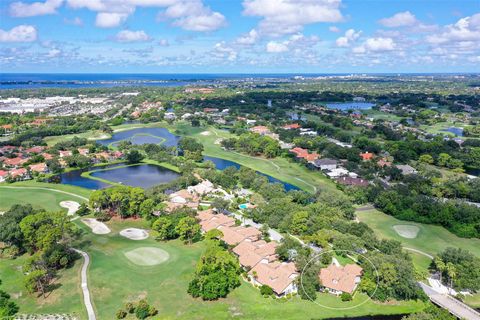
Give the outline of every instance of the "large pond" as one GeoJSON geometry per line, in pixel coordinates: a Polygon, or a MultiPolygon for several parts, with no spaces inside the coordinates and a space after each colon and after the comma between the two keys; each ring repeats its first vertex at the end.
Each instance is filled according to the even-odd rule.
{"type": "Polygon", "coordinates": [[[68,172],[60,175],[60,183],[65,184],[69,184],[95,190],[105,188],[111,186],[111,185],[104,182],[82,177],[81,174],[86,171],[99,170],[90,174],[91,176],[126,185],[136,187],[149,188],[155,185],[167,183],[179,177],[179,174],[171,170],[159,166],[147,164],[133,166],[121,167],[123,165],[114,165],[101,168],[97,167],[93,167],[85,169],[68,172]]]}
{"type": "Polygon", "coordinates": [[[456,136],[463,136],[463,128],[455,127],[448,127],[450,128],[442,129],[441,131],[453,133],[456,136]]]}
{"type": "Polygon", "coordinates": [[[157,144],[161,143],[168,147],[177,146],[179,137],[170,133],[167,129],[163,128],[137,128],[135,129],[114,133],[110,139],[98,140],[96,141],[103,145],[113,145],[117,144],[121,141],[130,141],[134,144],[138,145],[152,143],[157,144]]]}
{"type": "MultiPolygon", "coordinates": [[[[235,162],[228,160],[214,157],[204,156],[204,161],[209,161],[213,162],[216,168],[220,170],[223,170],[227,168],[232,166],[238,169],[242,166],[241,165],[235,162]]],[[[271,183],[278,183],[283,184],[284,187],[286,191],[293,190],[299,190],[299,188],[291,184],[284,182],[273,177],[262,173],[257,171],[257,173],[262,175],[266,177],[271,183]]]]}
{"type": "MultiPolygon", "coordinates": [[[[135,129],[124,131],[113,134],[112,138],[104,140],[98,140],[96,141],[104,145],[114,145],[122,140],[126,140],[130,141],[134,144],[161,143],[166,146],[177,146],[180,137],[173,134],[164,128],[138,128],[135,129]]],[[[241,165],[235,162],[219,158],[204,156],[204,161],[208,160],[213,162],[218,170],[223,170],[231,165],[239,169],[241,165]]],[[[283,184],[286,190],[299,190],[299,188],[291,184],[279,180],[271,176],[258,172],[267,177],[270,182],[283,184]]],[[[119,181],[112,178],[117,174],[122,174],[117,170],[108,174],[111,179],[107,178],[104,176],[95,175],[95,176],[112,181],[119,181]]],[[[81,184],[91,185],[83,181],[82,180],[81,184]]],[[[158,183],[162,183],[160,178],[158,183]]],[[[106,175],[106,173],[102,173],[102,175],[106,175]]],[[[122,183],[126,183],[123,180],[122,183]]],[[[96,185],[93,182],[92,185],[96,185]]]]}
{"type": "Polygon", "coordinates": [[[325,102],[327,103],[323,103],[330,109],[345,110],[359,109],[362,110],[371,109],[371,108],[376,105],[374,103],[366,102],[325,102]]]}

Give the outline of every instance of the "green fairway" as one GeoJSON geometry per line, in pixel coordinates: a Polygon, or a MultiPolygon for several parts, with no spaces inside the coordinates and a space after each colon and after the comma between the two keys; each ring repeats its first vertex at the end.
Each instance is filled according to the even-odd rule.
{"type": "Polygon", "coordinates": [[[464,302],[470,306],[474,308],[480,308],[480,293],[477,293],[473,295],[469,295],[465,296],[464,302]]]}
{"type": "Polygon", "coordinates": [[[19,305],[21,314],[59,314],[63,313],[77,315],[81,319],[86,319],[86,313],[83,301],[80,285],[80,270],[84,259],[78,259],[73,267],[59,272],[59,277],[55,283],[58,287],[50,293],[47,294],[46,298],[39,297],[35,294],[30,294],[24,289],[23,280],[22,266],[28,258],[28,254],[12,260],[10,259],[0,259],[0,277],[2,281],[2,289],[10,293],[14,301],[19,305]]]}
{"type": "Polygon", "coordinates": [[[472,239],[460,238],[448,231],[443,227],[400,220],[376,210],[368,210],[366,211],[357,211],[356,213],[360,221],[364,222],[372,228],[376,232],[379,237],[398,240],[403,243],[404,246],[422,251],[431,255],[435,255],[448,247],[457,247],[468,250],[480,258],[480,239],[472,239]],[[416,226],[420,229],[416,238],[412,239],[402,237],[392,228],[397,225],[411,225],[416,226]]]}
{"type": "Polygon", "coordinates": [[[309,192],[315,192],[319,190],[326,190],[337,191],[334,183],[320,172],[310,170],[304,165],[290,161],[284,158],[278,157],[273,159],[269,159],[258,157],[254,157],[232,151],[224,150],[220,145],[219,141],[224,138],[234,137],[227,131],[214,128],[206,128],[192,127],[187,124],[179,123],[173,128],[168,128],[175,134],[190,136],[197,138],[205,147],[204,154],[210,156],[216,157],[236,162],[242,165],[271,176],[280,180],[297,186],[309,192]],[[208,135],[201,134],[208,131],[208,135]]]}
{"type": "Polygon", "coordinates": [[[41,183],[32,181],[27,181],[10,184],[0,184],[0,211],[6,211],[14,204],[31,204],[37,208],[43,208],[49,211],[67,210],[60,207],[58,202],[69,200],[75,201],[81,203],[87,200],[90,194],[90,190],[68,185],[41,183]]]}
{"type": "Polygon", "coordinates": [[[106,139],[110,138],[110,135],[100,131],[94,130],[96,131],[89,131],[81,133],[74,134],[70,134],[59,136],[53,136],[45,137],[44,139],[48,146],[52,146],[59,142],[70,140],[74,138],[74,137],[85,138],[91,141],[102,139],[106,139]]]}
{"type": "MultiPolygon", "coordinates": [[[[258,290],[248,283],[244,283],[230,294],[228,298],[213,302],[205,302],[187,295],[188,282],[192,279],[196,263],[204,248],[204,243],[200,242],[192,245],[184,245],[181,241],[157,242],[151,238],[141,241],[132,241],[118,235],[119,230],[129,227],[146,228],[144,221],[116,221],[107,223],[112,230],[112,234],[101,236],[89,233],[84,236],[83,249],[87,251],[93,260],[89,270],[89,284],[98,319],[112,319],[116,311],[128,301],[133,301],[146,297],[150,303],[158,309],[160,318],[165,319],[230,319],[236,316],[246,319],[291,319],[322,318],[376,314],[381,310],[381,314],[393,314],[413,312],[423,308],[424,304],[420,302],[391,303],[379,305],[371,302],[350,310],[340,311],[326,309],[308,301],[295,297],[289,301],[261,297],[258,290]],[[168,253],[169,258],[160,264],[149,266],[139,266],[126,258],[125,253],[145,247],[158,248],[168,253]]],[[[366,297],[358,293],[353,302],[342,303],[339,298],[328,294],[320,294],[318,302],[331,307],[347,307],[363,301],[366,297]]],[[[88,231],[80,222],[76,221],[81,228],[88,231]]]]}

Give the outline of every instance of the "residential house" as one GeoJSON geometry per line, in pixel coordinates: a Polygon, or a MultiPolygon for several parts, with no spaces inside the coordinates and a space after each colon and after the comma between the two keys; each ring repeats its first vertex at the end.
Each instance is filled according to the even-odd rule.
{"type": "Polygon", "coordinates": [[[342,293],[347,293],[352,294],[355,290],[360,282],[363,269],[359,266],[355,264],[348,264],[344,266],[337,265],[333,263],[326,268],[321,268],[319,275],[319,279],[322,286],[329,292],[338,295],[342,293]]]}
{"type": "Polygon", "coordinates": [[[18,168],[20,169],[13,169],[9,171],[9,176],[13,179],[19,180],[22,179],[28,179],[28,173],[27,169],[23,168],[18,168]]]}
{"type": "Polygon", "coordinates": [[[61,150],[60,152],[59,150],[59,154],[60,158],[62,158],[72,156],[72,151],[68,150],[64,150],[66,151],[61,150]]]}
{"type": "Polygon", "coordinates": [[[255,285],[266,285],[273,289],[274,293],[279,297],[298,291],[295,280],[299,275],[297,271],[294,263],[288,262],[289,263],[276,261],[272,263],[258,263],[248,273],[251,280],[255,285]]]}
{"type": "Polygon", "coordinates": [[[417,170],[409,165],[396,165],[395,167],[401,171],[403,175],[416,174],[417,172],[417,170]]]}
{"type": "Polygon", "coordinates": [[[370,181],[359,178],[347,176],[348,177],[341,177],[336,179],[336,182],[343,185],[352,186],[358,186],[365,187],[369,185],[369,182],[370,181]]]}
{"type": "Polygon", "coordinates": [[[332,170],[331,169],[328,173],[327,171],[327,175],[331,178],[335,178],[339,177],[346,176],[349,174],[349,171],[344,168],[340,167],[337,168],[332,170]]]}
{"type": "Polygon", "coordinates": [[[43,152],[45,148],[44,146],[36,146],[23,150],[27,153],[34,154],[39,154],[43,152]]]}
{"type": "Polygon", "coordinates": [[[262,135],[266,135],[271,133],[268,127],[264,126],[255,126],[249,129],[251,130],[248,131],[262,135]]]}
{"type": "Polygon", "coordinates": [[[363,161],[368,161],[373,159],[374,154],[367,151],[368,152],[362,153],[359,154],[363,161]]]}
{"type": "Polygon", "coordinates": [[[195,193],[196,194],[200,196],[203,195],[205,195],[214,191],[215,189],[213,183],[212,183],[208,180],[203,180],[202,182],[194,186],[191,186],[187,187],[187,191],[191,194],[195,193]]]}
{"type": "Polygon", "coordinates": [[[317,168],[321,170],[333,170],[337,168],[338,162],[338,161],[334,159],[325,158],[323,159],[318,159],[314,161],[313,161],[312,165],[317,168]]]}
{"type": "Polygon", "coordinates": [[[13,167],[16,168],[21,166],[29,160],[18,157],[14,157],[16,158],[5,158],[3,161],[4,165],[9,167],[13,167]]]}
{"type": "Polygon", "coordinates": [[[46,163],[36,163],[38,164],[33,164],[29,165],[30,170],[39,173],[46,173],[48,171],[48,167],[47,167],[46,163]]]}
{"type": "Polygon", "coordinates": [[[294,124],[288,124],[283,126],[282,128],[285,130],[291,130],[300,129],[301,127],[302,126],[297,123],[292,123],[294,124]]]}
{"type": "Polygon", "coordinates": [[[78,148],[78,151],[80,155],[87,156],[89,153],[89,149],[87,148],[78,148]]]}
{"type": "Polygon", "coordinates": [[[176,118],[176,117],[175,113],[171,112],[167,112],[166,114],[165,112],[164,119],[167,120],[175,120],[176,118]]]}
{"type": "Polygon", "coordinates": [[[238,244],[232,251],[238,256],[240,264],[247,269],[253,268],[255,266],[259,263],[268,263],[277,260],[277,255],[275,254],[275,250],[278,246],[278,243],[274,241],[268,242],[261,240],[252,242],[250,241],[243,241],[238,244]]]}
{"type": "Polygon", "coordinates": [[[8,175],[8,171],[2,170],[0,170],[0,183],[5,181],[8,175]]]}
{"type": "Polygon", "coordinates": [[[241,242],[245,240],[252,241],[256,241],[260,239],[261,233],[259,230],[253,227],[233,226],[219,226],[217,229],[223,232],[222,240],[229,245],[236,245],[241,242]]]}
{"type": "Polygon", "coordinates": [[[388,159],[384,157],[377,161],[377,164],[378,166],[383,168],[384,167],[391,167],[392,163],[391,161],[388,161],[388,159]]]}

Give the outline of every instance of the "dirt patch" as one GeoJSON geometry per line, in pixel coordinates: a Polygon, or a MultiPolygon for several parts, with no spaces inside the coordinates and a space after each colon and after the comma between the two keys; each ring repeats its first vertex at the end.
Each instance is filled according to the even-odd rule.
{"type": "Polygon", "coordinates": [[[107,234],[111,232],[107,225],[104,224],[104,223],[92,218],[83,218],[85,219],[81,219],[81,221],[91,228],[91,229],[94,234],[98,234],[102,235],[103,234],[107,234]]]}
{"type": "Polygon", "coordinates": [[[73,201],[62,201],[58,204],[62,207],[68,209],[68,215],[74,215],[78,210],[80,206],[81,205],[77,202],[73,201]]]}
{"type": "Polygon", "coordinates": [[[204,131],[200,133],[201,135],[206,136],[210,135],[212,133],[209,131],[204,131]]]}
{"type": "Polygon", "coordinates": [[[397,233],[399,235],[404,238],[411,239],[412,239],[416,238],[420,229],[419,227],[412,225],[394,225],[393,228],[397,233]]]}
{"type": "Polygon", "coordinates": [[[126,258],[136,265],[143,266],[149,266],[158,265],[168,260],[169,256],[168,252],[159,248],[151,247],[141,247],[136,249],[129,251],[125,253],[126,258]]]}
{"type": "Polygon", "coordinates": [[[143,240],[148,238],[149,236],[148,231],[144,230],[145,229],[132,228],[128,228],[123,230],[118,233],[122,236],[131,240],[143,240]]]}

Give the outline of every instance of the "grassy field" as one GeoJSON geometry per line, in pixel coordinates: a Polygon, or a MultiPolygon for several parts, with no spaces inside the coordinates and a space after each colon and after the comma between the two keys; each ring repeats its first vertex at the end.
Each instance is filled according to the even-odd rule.
{"type": "Polygon", "coordinates": [[[473,295],[469,295],[465,297],[464,302],[468,304],[470,306],[474,308],[480,308],[480,293],[477,293],[473,295]]]}
{"type": "MultiPolygon", "coordinates": [[[[89,285],[91,289],[98,319],[112,319],[116,311],[123,306],[125,302],[145,298],[158,309],[160,318],[165,319],[230,319],[236,316],[243,319],[287,319],[324,318],[344,316],[356,316],[374,314],[393,314],[413,312],[424,307],[423,303],[413,301],[401,303],[378,304],[370,302],[351,310],[340,311],[328,310],[308,301],[304,301],[296,297],[289,301],[282,300],[266,299],[260,296],[259,291],[248,283],[244,283],[226,298],[215,302],[206,302],[190,297],[186,291],[193,274],[196,263],[204,248],[204,243],[198,243],[188,246],[178,241],[160,242],[150,239],[139,241],[132,241],[119,236],[117,232],[126,227],[146,227],[142,221],[116,221],[107,223],[112,230],[110,235],[100,236],[87,233],[84,237],[83,249],[89,253],[92,259],[92,264],[89,271],[89,285]],[[156,247],[167,251],[170,256],[169,260],[157,266],[141,267],[134,264],[125,257],[125,252],[141,247],[156,247]]],[[[342,303],[339,298],[326,294],[321,294],[317,301],[329,307],[347,307],[363,301],[366,297],[360,294],[356,296],[353,302],[342,303]]],[[[80,226],[87,232],[87,227],[80,226]]]]}
{"type": "Polygon", "coordinates": [[[77,315],[82,319],[86,319],[86,312],[83,304],[83,300],[80,285],[80,271],[83,260],[77,260],[73,267],[59,273],[59,277],[56,282],[58,288],[49,293],[46,298],[40,297],[34,294],[28,294],[24,288],[23,281],[24,276],[21,270],[22,266],[28,257],[28,254],[13,260],[7,259],[0,259],[0,272],[2,283],[2,289],[11,294],[12,298],[20,307],[20,313],[25,314],[34,314],[65,313],[77,315]]]}
{"type": "Polygon", "coordinates": [[[448,231],[443,227],[418,223],[400,220],[376,210],[369,210],[367,211],[357,211],[356,213],[360,221],[367,223],[378,235],[383,238],[394,239],[402,242],[405,247],[413,248],[429,254],[434,255],[448,247],[459,247],[468,250],[480,258],[480,239],[472,239],[460,238],[448,231]],[[420,231],[415,239],[409,239],[399,236],[393,228],[396,225],[413,225],[419,227],[420,231]]]}
{"type": "Polygon", "coordinates": [[[110,135],[103,133],[105,132],[94,130],[96,131],[89,131],[81,133],[64,135],[60,136],[55,136],[45,137],[44,140],[47,144],[48,146],[52,146],[59,142],[73,139],[75,137],[83,138],[87,138],[89,140],[107,139],[110,138],[110,135]]]}
{"type": "Polygon", "coordinates": [[[42,183],[31,181],[27,181],[10,184],[0,184],[0,211],[6,211],[14,204],[31,204],[37,208],[43,208],[50,211],[67,210],[59,206],[59,202],[69,200],[76,201],[80,203],[86,200],[83,198],[88,198],[90,194],[90,190],[68,185],[42,183]],[[62,192],[73,193],[71,194],[67,194],[62,192]],[[73,194],[78,195],[78,196],[71,195],[73,194]]]}
{"type": "Polygon", "coordinates": [[[269,175],[280,180],[297,186],[302,189],[311,192],[323,189],[337,191],[334,183],[325,176],[319,172],[310,170],[303,165],[279,157],[272,159],[267,159],[259,157],[254,157],[222,149],[219,143],[221,139],[234,136],[227,131],[214,128],[206,128],[192,127],[186,123],[178,123],[173,127],[165,126],[175,134],[194,137],[204,144],[204,155],[216,157],[236,162],[244,166],[249,167],[255,170],[269,175]],[[208,131],[208,135],[201,134],[208,131]]]}

